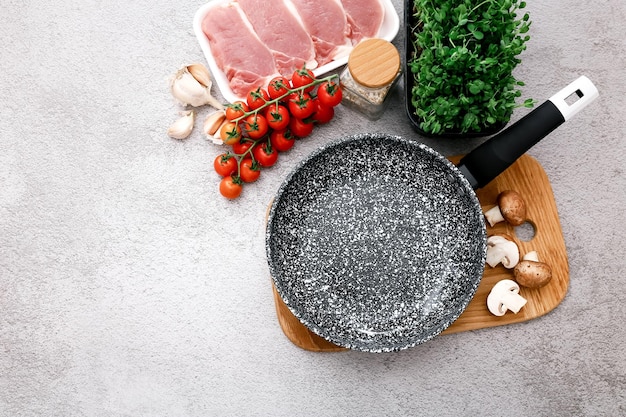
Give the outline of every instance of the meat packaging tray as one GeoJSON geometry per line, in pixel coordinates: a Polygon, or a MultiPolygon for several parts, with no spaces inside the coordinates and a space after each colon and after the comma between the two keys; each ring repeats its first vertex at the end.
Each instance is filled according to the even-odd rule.
{"type": "MultiPolygon", "coordinates": [[[[193,28],[197,39],[205,56],[210,70],[214,80],[223,96],[228,102],[232,103],[243,98],[234,93],[230,87],[228,80],[224,72],[219,68],[213,55],[207,38],[202,29],[202,22],[205,16],[210,12],[212,8],[218,5],[230,3],[233,0],[212,0],[199,8],[195,14],[193,22],[193,28]]],[[[381,0],[385,13],[378,37],[390,41],[394,39],[399,30],[399,17],[393,5],[390,0],[381,0]]],[[[348,57],[345,55],[328,63],[312,70],[315,76],[320,76],[336,69],[346,64],[348,57]]]]}

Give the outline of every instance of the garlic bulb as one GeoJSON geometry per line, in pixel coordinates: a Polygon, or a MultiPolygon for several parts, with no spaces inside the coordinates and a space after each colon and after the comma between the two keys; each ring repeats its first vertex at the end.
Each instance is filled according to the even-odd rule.
{"type": "Polygon", "coordinates": [[[202,106],[208,104],[218,109],[223,109],[223,105],[212,96],[210,91],[212,84],[209,71],[201,64],[194,64],[180,68],[175,74],[170,83],[171,92],[175,99],[185,106],[190,105],[194,107],[202,106]]]}
{"type": "Polygon", "coordinates": [[[194,125],[195,117],[195,112],[193,110],[180,112],[181,117],[174,122],[169,128],[167,132],[170,137],[177,139],[184,139],[188,137],[193,129],[194,125]]]}

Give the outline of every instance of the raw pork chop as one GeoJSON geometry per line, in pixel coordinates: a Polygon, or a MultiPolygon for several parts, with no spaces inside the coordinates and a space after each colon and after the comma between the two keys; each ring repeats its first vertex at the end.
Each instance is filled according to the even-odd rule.
{"type": "Polygon", "coordinates": [[[316,50],[316,59],[320,65],[327,63],[337,58],[348,54],[352,47],[352,43],[348,37],[350,30],[344,10],[339,0],[290,0],[297,10],[306,29],[313,40],[316,50]]]}
{"type": "Polygon", "coordinates": [[[278,74],[271,51],[258,37],[253,31],[243,12],[235,2],[217,6],[211,9],[202,22],[202,29],[210,44],[211,52],[220,68],[225,74],[234,93],[240,96],[245,96],[250,89],[264,84],[272,77],[278,74]]]}
{"type": "Polygon", "coordinates": [[[306,64],[307,68],[313,69],[317,67],[315,59],[315,51],[313,42],[297,17],[289,9],[283,0],[275,0],[270,5],[264,0],[237,0],[261,41],[265,43],[274,55],[276,66],[281,74],[289,76],[297,69],[306,64]]]}
{"type": "Polygon", "coordinates": [[[340,0],[347,15],[348,22],[351,29],[350,37],[355,43],[364,38],[371,38],[377,36],[382,24],[384,17],[384,9],[380,0],[340,0]]]}

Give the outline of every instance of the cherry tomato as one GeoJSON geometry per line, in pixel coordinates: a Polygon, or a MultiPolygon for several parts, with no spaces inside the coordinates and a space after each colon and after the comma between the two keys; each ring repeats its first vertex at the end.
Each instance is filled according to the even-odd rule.
{"type": "Polygon", "coordinates": [[[259,164],[263,167],[270,167],[274,165],[277,161],[278,157],[278,153],[276,149],[272,148],[267,142],[255,147],[252,151],[254,157],[259,164]]]}
{"type": "Polygon", "coordinates": [[[272,99],[276,99],[286,94],[290,88],[290,84],[289,80],[281,76],[279,76],[272,79],[268,84],[267,90],[270,98],[272,99]]]}
{"type": "Polygon", "coordinates": [[[317,103],[317,108],[315,113],[310,117],[315,121],[321,124],[328,123],[334,116],[334,108],[329,106],[324,105],[320,103],[317,103]]]}
{"type": "Polygon", "coordinates": [[[249,111],[249,107],[245,102],[241,101],[235,101],[234,103],[227,105],[225,113],[227,120],[231,121],[241,117],[245,114],[244,113],[249,111]]]}
{"type": "Polygon", "coordinates": [[[241,181],[238,177],[226,176],[220,181],[219,188],[221,195],[229,199],[235,199],[241,195],[242,189],[241,181]]]}
{"type": "Polygon", "coordinates": [[[288,109],[285,106],[277,104],[271,104],[266,109],[265,116],[269,126],[269,128],[276,130],[282,130],[288,127],[290,117],[288,109]]]}
{"type": "Polygon", "coordinates": [[[244,129],[246,133],[251,139],[256,140],[261,138],[267,133],[269,128],[267,120],[263,115],[259,114],[252,114],[244,119],[244,129]]]}
{"type": "Polygon", "coordinates": [[[241,139],[233,144],[232,145],[233,152],[238,155],[243,155],[248,149],[252,147],[255,142],[255,141],[252,140],[247,138],[241,138],[241,139]]]}
{"type": "Polygon", "coordinates": [[[221,127],[220,132],[220,136],[224,144],[231,145],[239,141],[242,137],[242,133],[241,129],[237,123],[233,122],[227,122],[221,127]]]}
{"type": "Polygon", "coordinates": [[[270,137],[270,141],[273,148],[280,152],[284,152],[290,150],[294,146],[295,142],[295,138],[288,129],[283,130],[276,130],[271,132],[270,137]]]}
{"type": "Polygon", "coordinates": [[[260,168],[258,163],[250,158],[245,158],[241,161],[240,166],[239,176],[243,182],[252,182],[256,181],[259,177],[261,172],[260,173],[260,168]]]}
{"type": "Polygon", "coordinates": [[[342,92],[341,87],[337,83],[330,81],[326,81],[319,85],[317,92],[317,95],[320,103],[326,106],[333,107],[337,105],[341,102],[342,98],[342,92]]]}
{"type": "Polygon", "coordinates": [[[214,169],[220,176],[224,177],[235,174],[237,170],[237,159],[231,154],[226,153],[217,156],[214,161],[214,169]]]}
{"type": "Polygon", "coordinates": [[[314,126],[312,122],[308,123],[301,119],[295,117],[291,117],[289,127],[291,133],[297,137],[302,138],[308,136],[313,130],[314,126]]]}
{"type": "MultiPolygon", "coordinates": [[[[303,68],[295,70],[292,76],[292,87],[295,89],[312,83],[316,79],[312,71],[307,69],[304,66],[303,68]]],[[[304,92],[310,92],[314,88],[314,84],[304,89],[304,92]]]]}
{"type": "Polygon", "coordinates": [[[295,118],[304,119],[312,115],[316,110],[314,101],[308,93],[300,93],[290,99],[288,103],[289,111],[295,118]]]}
{"type": "Polygon", "coordinates": [[[246,97],[246,101],[250,110],[254,110],[264,105],[268,101],[270,100],[269,95],[267,91],[259,87],[255,90],[249,91],[246,97]]]}

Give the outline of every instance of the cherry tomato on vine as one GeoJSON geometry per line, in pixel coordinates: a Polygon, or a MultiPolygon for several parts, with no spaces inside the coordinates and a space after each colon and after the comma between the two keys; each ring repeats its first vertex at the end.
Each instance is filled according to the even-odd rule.
{"type": "Polygon", "coordinates": [[[282,130],[288,127],[290,116],[288,109],[284,105],[276,104],[270,104],[265,110],[265,116],[269,126],[269,128],[276,130],[282,130]]]}
{"type": "Polygon", "coordinates": [[[334,116],[334,108],[329,106],[324,105],[321,103],[317,103],[317,108],[315,112],[311,117],[315,121],[321,124],[328,123],[334,116]]]}
{"type": "Polygon", "coordinates": [[[235,101],[234,103],[227,105],[225,113],[227,120],[231,121],[243,116],[245,112],[249,112],[249,107],[245,102],[241,101],[235,101]]]}
{"type": "Polygon", "coordinates": [[[289,112],[293,115],[294,118],[304,119],[310,116],[315,112],[316,108],[315,103],[309,94],[304,92],[289,97],[291,97],[288,103],[289,108],[289,112]]]}
{"type": "Polygon", "coordinates": [[[248,116],[244,119],[244,129],[246,133],[251,139],[256,140],[261,138],[267,133],[269,128],[267,120],[263,115],[256,113],[258,114],[252,114],[248,116]]]}
{"type": "Polygon", "coordinates": [[[341,88],[338,83],[330,81],[326,81],[319,85],[317,92],[317,95],[320,103],[326,106],[333,107],[337,105],[341,102],[342,98],[342,92],[341,88]]]}
{"type": "Polygon", "coordinates": [[[268,84],[267,90],[270,98],[272,99],[276,99],[286,94],[290,87],[290,83],[288,79],[281,76],[279,76],[272,79],[268,84]]]}
{"type": "Polygon", "coordinates": [[[241,195],[242,189],[241,181],[238,177],[226,176],[220,181],[219,188],[221,195],[229,199],[235,199],[241,195]]]}
{"type": "Polygon", "coordinates": [[[256,181],[259,177],[261,172],[260,173],[260,168],[258,163],[250,158],[244,158],[240,163],[240,167],[239,176],[242,181],[248,183],[256,181]]]}
{"type": "Polygon", "coordinates": [[[237,170],[237,159],[231,154],[226,153],[217,156],[214,161],[214,169],[220,176],[224,177],[235,174],[237,170]]]}
{"type": "MultiPolygon", "coordinates": [[[[311,83],[316,79],[312,71],[305,68],[301,68],[294,71],[291,82],[294,89],[307,85],[311,83]]],[[[306,92],[310,92],[314,87],[314,85],[312,85],[303,90],[306,92]]]]}
{"type": "Polygon", "coordinates": [[[253,140],[246,138],[241,138],[241,139],[233,144],[232,145],[233,152],[238,155],[243,155],[248,149],[252,147],[255,142],[253,140]]]}
{"type": "Polygon", "coordinates": [[[280,152],[285,152],[289,150],[294,146],[295,142],[295,138],[288,129],[283,130],[276,130],[271,132],[270,137],[270,142],[273,148],[280,152]]]}
{"type": "Polygon", "coordinates": [[[262,167],[270,167],[274,165],[277,161],[278,157],[278,153],[276,149],[272,148],[270,144],[267,143],[263,143],[253,149],[252,152],[255,159],[262,167]]]}
{"type": "Polygon", "coordinates": [[[249,108],[249,110],[255,110],[260,107],[264,105],[266,102],[270,100],[269,95],[267,91],[259,87],[255,90],[249,91],[246,97],[246,101],[249,108]]]}
{"type": "Polygon", "coordinates": [[[295,117],[291,117],[289,127],[291,133],[297,137],[302,138],[308,136],[313,130],[314,126],[312,122],[308,123],[301,119],[295,117]]]}
{"type": "Polygon", "coordinates": [[[220,132],[220,136],[224,144],[231,145],[239,141],[242,137],[242,133],[241,129],[237,123],[233,122],[227,122],[221,127],[220,132]]]}

